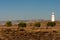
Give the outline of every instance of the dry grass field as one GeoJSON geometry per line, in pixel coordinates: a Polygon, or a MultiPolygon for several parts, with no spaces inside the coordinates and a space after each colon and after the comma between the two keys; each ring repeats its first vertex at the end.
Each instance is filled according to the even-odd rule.
{"type": "Polygon", "coordinates": [[[12,27],[7,27],[4,25],[0,25],[0,40],[60,40],[60,22],[56,22],[56,26],[52,27],[49,26],[47,30],[46,27],[47,22],[41,22],[41,27],[35,27],[31,26],[31,28],[28,24],[26,28],[21,29],[21,27],[19,30],[17,25],[10,26],[12,27]]]}

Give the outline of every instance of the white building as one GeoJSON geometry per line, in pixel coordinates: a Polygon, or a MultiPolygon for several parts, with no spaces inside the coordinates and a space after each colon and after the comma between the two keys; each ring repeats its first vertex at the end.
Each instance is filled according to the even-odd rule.
{"type": "Polygon", "coordinates": [[[54,22],[55,21],[55,17],[54,12],[52,12],[51,21],[54,22]]]}

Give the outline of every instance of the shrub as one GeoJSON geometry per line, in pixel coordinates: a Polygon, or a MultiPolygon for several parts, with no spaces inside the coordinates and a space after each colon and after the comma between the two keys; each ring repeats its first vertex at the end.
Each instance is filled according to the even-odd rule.
{"type": "Polygon", "coordinates": [[[12,22],[11,21],[7,21],[6,24],[7,28],[8,27],[12,26],[12,22]]]}
{"type": "Polygon", "coordinates": [[[52,26],[52,27],[56,25],[56,23],[54,22],[49,22],[48,21],[47,26],[52,26]]]}
{"type": "Polygon", "coordinates": [[[26,27],[26,23],[24,22],[20,22],[18,25],[18,27],[26,27]]]}
{"type": "Polygon", "coordinates": [[[36,27],[40,27],[41,26],[40,22],[37,22],[33,25],[36,27]]]}

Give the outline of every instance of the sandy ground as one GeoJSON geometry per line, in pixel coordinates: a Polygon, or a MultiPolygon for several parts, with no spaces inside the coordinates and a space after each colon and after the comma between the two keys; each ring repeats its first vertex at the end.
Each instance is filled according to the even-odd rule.
{"type": "Polygon", "coordinates": [[[18,29],[18,27],[0,27],[0,40],[60,40],[60,32],[57,30],[60,30],[60,28],[57,28],[55,31],[55,27],[53,28],[47,28],[49,29],[41,28],[22,28],[25,30],[18,29]]]}

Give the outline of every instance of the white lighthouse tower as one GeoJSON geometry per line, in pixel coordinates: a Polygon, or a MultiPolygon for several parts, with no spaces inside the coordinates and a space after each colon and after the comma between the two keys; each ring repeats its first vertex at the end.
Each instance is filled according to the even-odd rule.
{"type": "Polygon", "coordinates": [[[55,17],[54,12],[52,12],[51,21],[54,22],[55,21],[55,17]]]}

